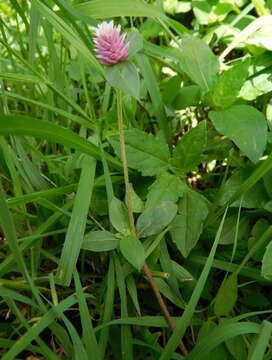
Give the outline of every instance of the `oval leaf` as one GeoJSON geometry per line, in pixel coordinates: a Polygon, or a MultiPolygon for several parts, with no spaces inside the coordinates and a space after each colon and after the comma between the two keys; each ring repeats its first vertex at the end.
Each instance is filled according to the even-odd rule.
{"type": "Polygon", "coordinates": [[[82,245],[81,248],[86,250],[98,252],[105,251],[109,251],[114,249],[118,246],[119,242],[119,239],[118,239],[111,233],[107,231],[94,231],[90,233],[85,237],[82,245]]]}
{"type": "Polygon", "coordinates": [[[129,216],[128,211],[125,205],[118,199],[114,197],[113,198],[110,203],[109,209],[109,213],[110,221],[112,225],[118,232],[128,235],[130,232],[130,227],[129,216]]]}
{"type": "Polygon", "coordinates": [[[224,135],[229,137],[247,156],[253,163],[257,162],[262,155],[265,149],[267,137],[267,127],[266,120],[263,114],[252,106],[246,105],[237,105],[222,111],[211,111],[209,115],[217,131],[224,135]]]}
{"type": "MultiPolygon", "coordinates": [[[[162,140],[150,133],[148,134],[140,130],[136,129],[132,129],[124,132],[127,160],[129,167],[141,171],[143,176],[151,176],[156,175],[161,173],[168,168],[170,155],[168,147],[166,143],[162,140]]],[[[109,141],[119,158],[121,158],[121,151],[120,144],[119,135],[115,135],[108,138],[109,141]]]]}
{"type": "Polygon", "coordinates": [[[173,219],[176,214],[177,210],[177,205],[168,201],[164,201],[159,206],[147,208],[139,217],[136,226],[137,232],[141,237],[145,237],[157,234],[163,230],[173,219]]]}
{"type": "Polygon", "coordinates": [[[144,263],[145,257],[144,252],[144,248],[142,244],[138,238],[134,236],[130,235],[130,236],[125,237],[120,240],[120,250],[123,255],[127,260],[130,264],[131,263],[139,272],[142,267],[144,263]]]}
{"type": "Polygon", "coordinates": [[[105,66],[105,77],[108,82],[111,86],[122,90],[130,94],[139,100],[139,89],[140,85],[139,82],[139,78],[137,70],[134,64],[128,61],[123,61],[111,66],[105,66]]]}

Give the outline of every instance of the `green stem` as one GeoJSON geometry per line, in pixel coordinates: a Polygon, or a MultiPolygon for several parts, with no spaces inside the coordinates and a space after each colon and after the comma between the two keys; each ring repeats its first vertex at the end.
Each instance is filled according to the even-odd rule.
{"type": "MultiPolygon", "coordinates": [[[[122,97],[121,90],[117,89],[117,108],[118,122],[120,143],[123,165],[125,182],[127,198],[128,207],[130,223],[133,235],[137,237],[132,207],[132,202],[129,181],[128,169],[126,156],[124,135],[123,130],[123,124],[122,101],[122,97]]],[[[159,291],[146,262],[144,262],[143,269],[162,311],[168,323],[171,330],[173,331],[175,330],[175,326],[167,308],[159,291]]],[[[179,345],[182,352],[185,356],[188,355],[188,351],[181,340],[179,345]]]]}
{"type": "Polygon", "coordinates": [[[117,88],[117,107],[118,121],[119,133],[121,150],[122,158],[124,173],[125,183],[127,198],[130,223],[132,231],[134,236],[136,236],[136,232],[133,214],[132,205],[131,194],[130,190],[129,179],[127,161],[125,149],[125,145],[123,129],[123,123],[122,102],[122,97],[121,90],[117,88]]]}

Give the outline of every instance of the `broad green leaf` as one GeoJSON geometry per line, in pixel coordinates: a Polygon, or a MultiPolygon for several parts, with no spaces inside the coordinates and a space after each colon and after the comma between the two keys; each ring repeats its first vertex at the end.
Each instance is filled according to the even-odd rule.
{"type": "Polygon", "coordinates": [[[267,131],[267,127],[266,120],[263,114],[254,107],[247,105],[236,105],[228,109],[220,111],[211,111],[209,114],[217,131],[224,135],[229,137],[247,156],[252,162],[256,163],[262,155],[266,147],[267,131]]]}
{"type": "Polygon", "coordinates": [[[263,72],[245,81],[239,93],[239,97],[243,98],[245,100],[251,101],[256,99],[258,97],[271,91],[272,91],[272,78],[271,71],[267,70],[266,72],[263,72]]]}
{"type": "MultiPolygon", "coordinates": [[[[4,115],[0,114],[0,135],[8,136],[12,135],[25,136],[33,136],[39,138],[46,139],[55,143],[57,143],[73,148],[97,159],[100,160],[100,149],[94,145],[70,130],[53,123],[29,117],[16,115],[4,115]]],[[[105,154],[106,159],[110,165],[119,170],[122,170],[122,164],[108,154],[105,154]]]]}
{"type": "Polygon", "coordinates": [[[130,227],[129,216],[128,211],[125,205],[118,199],[114,197],[113,197],[110,203],[109,208],[109,215],[110,221],[113,227],[119,232],[126,235],[130,233],[130,227]]]}
{"type": "Polygon", "coordinates": [[[202,196],[195,192],[191,191],[185,193],[179,204],[179,211],[182,215],[177,215],[174,220],[171,224],[171,228],[170,232],[173,240],[177,247],[184,257],[187,257],[198,241],[203,227],[203,223],[207,216],[208,212],[207,201],[202,196]]]}
{"type": "MultiPolygon", "coordinates": [[[[266,220],[262,218],[260,218],[254,225],[251,231],[252,235],[253,236],[248,239],[248,250],[251,250],[254,246],[259,240],[266,231],[270,227],[270,223],[266,220]]],[[[252,256],[252,258],[256,261],[261,262],[264,256],[266,248],[268,245],[271,239],[269,238],[263,243],[262,247],[257,250],[252,256]]],[[[257,302],[256,300],[256,304],[257,306],[257,302]]]]}
{"type": "MultiPolygon", "coordinates": [[[[143,176],[151,176],[156,175],[161,173],[168,168],[170,155],[168,147],[166,143],[152,134],[148,134],[142,131],[137,129],[129,130],[124,132],[126,151],[128,166],[131,168],[136,169],[142,172],[143,176]]],[[[109,142],[113,147],[120,159],[121,157],[121,153],[119,135],[115,135],[108,138],[109,142]]]]}
{"type": "Polygon", "coordinates": [[[218,81],[215,87],[213,95],[213,102],[216,107],[220,107],[224,108],[228,107],[233,104],[238,96],[239,92],[248,76],[248,70],[250,63],[249,61],[243,61],[245,62],[235,65],[226,71],[220,76],[218,81]]]}
{"type": "Polygon", "coordinates": [[[82,4],[76,6],[76,9],[93,18],[97,18],[99,19],[116,17],[125,16],[148,17],[155,17],[166,18],[165,14],[159,10],[159,8],[150,5],[142,1],[138,0],[133,0],[133,3],[129,0],[96,0],[92,1],[89,1],[82,4]]]}
{"type": "Polygon", "coordinates": [[[83,241],[81,248],[86,250],[99,252],[102,251],[109,251],[114,249],[118,246],[119,242],[119,239],[118,239],[111,233],[107,231],[93,231],[86,236],[83,241]]]}
{"type": "Polygon", "coordinates": [[[159,206],[147,208],[139,217],[137,221],[136,227],[139,237],[145,237],[157,234],[163,230],[173,219],[176,214],[177,210],[177,205],[168,201],[164,201],[159,206]]]}
{"type": "Polygon", "coordinates": [[[167,172],[162,173],[150,187],[147,195],[146,208],[159,205],[164,201],[170,201],[175,203],[183,194],[185,192],[189,190],[189,188],[186,183],[180,180],[180,178],[167,172]]]}
{"type": "Polygon", "coordinates": [[[144,249],[144,248],[141,242],[137,237],[131,235],[126,237],[122,237],[120,241],[120,250],[123,255],[127,260],[129,262],[139,271],[140,271],[144,263],[145,258],[144,249]]]}
{"type": "MultiPolygon", "coordinates": [[[[230,215],[226,220],[222,231],[222,235],[219,243],[222,245],[228,245],[233,243],[235,238],[235,231],[234,231],[237,221],[237,215],[230,215]]],[[[239,223],[238,241],[242,239],[243,237],[248,235],[248,227],[250,219],[248,216],[242,216],[239,223]]]]}
{"type": "Polygon", "coordinates": [[[261,272],[263,277],[269,280],[272,280],[272,240],[268,245],[265,252],[264,256],[262,260],[262,267],[261,272]]]}
{"type": "Polygon", "coordinates": [[[183,13],[187,12],[191,10],[191,2],[189,1],[184,1],[180,2],[177,0],[165,0],[163,3],[163,7],[166,12],[173,15],[179,13],[183,13]]]}
{"type": "Polygon", "coordinates": [[[269,17],[269,20],[266,21],[261,28],[260,28],[252,34],[250,35],[246,41],[247,44],[255,45],[255,46],[267,49],[267,50],[272,51],[272,41],[271,37],[272,29],[272,17],[269,17]]]}
{"type": "MultiPolygon", "coordinates": [[[[227,181],[224,186],[224,190],[222,196],[220,200],[220,205],[222,205],[231,199],[231,198],[241,187],[244,183],[254,172],[254,167],[246,167],[235,170],[233,174],[227,181]]],[[[267,192],[261,180],[251,186],[250,190],[243,193],[242,202],[242,207],[249,208],[261,208],[265,205],[268,200],[267,192]]],[[[240,200],[240,196],[235,202],[231,205],[239,208],[241,199],[240,200]]]]}
{"type": "Polygon", "coordinates": [[[234,273],[228,277],[221,285],[215,299],[214,309],[215,313],[217,316],[221,316],[228,315],[232,310],[235,304],[237,299],[238,293],[237,274],[234,273]]]}
{"type": "Polygon", "coordinates": [[[172,103],[172,106],[177,110],[181,110],[191,106],[196,106],[199,104],[201,92],[200,91],[200,87],[196,85],[190,85],[182,88],[177,92],[175,97],[172,103]]]}
{"type": "Polygon", "coordinates": [[[68,227],[56,276],[56,282],[62,285],[69,286],[72,278],[83,240],[87,218],[92,194],[95,174],[96,164],[95,160],[84,155],[84,159],[82,161],[82,168],[79,183],[76,194],[71,218],[68,227]]]}
{"type": "Polygon", "coordinates": [[[224,19],[232,9],[232,4],[227,2],[227,1],[218,2],[206,1],[192,1],[192,5],[194,14],[199,24],[206,25],[211,24],[215,22],[220,22],[224,20],[224,19]]]}
{"type": "Polygon", "coordinates": [[[143,48],[143,39],[141,35],[137,29],[133,29],[132,31],[128,32],[127,31],[126,42],[130,43],[128,50],[129,56],[133,56],[139,51],[143,48]]]}
{"type": "Polygon", "coordinates": [[[196,166],[201,163],[201,156],[204,149],[206,145],[206,121],[202,121],[194,128],[193,128],[182,137],[179,141],[174,151],[173,156],[173,164],[177,169],[183,173],[186,173],[192,170],[195,170],[196,166]]]}
{"type": "Polygon", "coordinates": [[[218,78],[219,66],[219,61],[205,42],[195,37],[185,34],[182,40],[180,56],[181,69],[197,84],[198,84],[204,93],[212,92],[214,88],[218,78]]]}
{"type": "Polygon", "coordinates": [[[135,66],[132,62],[128,61],[123,61],[113,65],[105,67],[105,77],[108,82],[112,87],[120,89],[132,95],[137,99],[139,99],[139,91],[140,85],[139,78],[137,70],[135,66]]]}
{"type": "MultiPolygon", "coordinates": [[[[132,204],[132,208],[133,212],[138,213],[139,213],[143,212],[144,208],[144,203],[141,199],[136,193],[131,183],[130,185],[130,193],[132,204]]],[[[125,201],[125,202],[128,207],[128,201],[127,194],[126,192],[125,201]]]]}
{"type": "Polygon", "coordinates": [[[167,106],[171,104],[175,98],[176,96],[176,95],[180,89],[181,84],[181,80],[180,76],[176,75],[177,76],[170,77],[164,85],[164,87],[162,93],[162,97],[163,101],[167,106]]]}

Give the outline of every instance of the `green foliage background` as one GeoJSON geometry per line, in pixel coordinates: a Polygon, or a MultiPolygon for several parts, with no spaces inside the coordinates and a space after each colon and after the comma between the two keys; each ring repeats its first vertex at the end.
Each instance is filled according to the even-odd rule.
{"type": "Polygon", "coordinates": [[[272,214],[272,141],[271,137],[272,119],[272,1],[222,0],[195,1],[177,0],[91,0],[11,0],[0,4],[0,329],[0,353],[3,360],[36,358],[41,359],[159,359],[192,359],[267,360],[272,358],[271,344],[272,214]],[[130,43],[128,60],[111,67],[102,67],[93,53],[93,29],[102,21],[111,19],[121,25],[130,43]],[[133,234],[128,212],[129,198],[125,188],[118,122],[121,114],[124,118],[124,132],[133,210],[137,234],[133,234]],[[142,269],[145,260],[175,324],[174,332],[170,330],[142,269]],[[178,346],[182,338],[185,348],[181,353],[178,346]]]}

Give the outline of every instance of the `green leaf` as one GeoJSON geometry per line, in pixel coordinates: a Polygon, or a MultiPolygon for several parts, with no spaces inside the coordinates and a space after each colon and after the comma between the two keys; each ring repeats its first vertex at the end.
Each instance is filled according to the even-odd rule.
{"type": "MultiPolygon", "coordinates": [[[[267,192],[261,179],[256,183],[250,187],[250,189],[239,196],[236,201],[233,202],[232,206],[239,207],[241,199],[240,198],[243,194],[242,201],[242,207],[249,208],[263,208],[268,199],[267,192]]],[[[254,174],[254,167],[248,167],[237,169],[233,174],[227,181],[224,186],[223,194],[220,200],[219,204],[222,205],[231,199],[237,190],[238,191],[248,178],[254,174]]]]}
{"type": "Polygon", "coordinates": [[[102,360],[100,351],[94,331],[94,329],[89,312],[87,302],[82,287],[78,273],[75,270],[74,278],[76,291],[79,307],[80,318],[83,332],[82,337],[88,354],[92,353],[96,360],[102,360]]]}
{"type": "Polygon", "coordinates": [[[267,131],[267,127],[266,120],[263,114],[254,107],[247,105],[236,105],[228,109],[220,111],[211,111],[209,114],[217,131],[224,135],[229,137],[247,156],[252,162],[256,163],[262,155],[266,147],[267,131]]]}
{"type": "MultiPolygon", "coordinates": [[[[235,234],[234,230],[237,222],[237,215],[231,215],[225,221],[221,237],[219,243],[222,245],[228,245],[233,243],[235,239],[235,234]]],[[[237,239],[238,241],[242,239],[243,237],[248,235],[248,227],[250,218],[247,216],[242,216],[239,223],[239,230],[237,239]]]]}
{"type": "Polygon", "coordinates": [[[251,61],[245,61],[241,63],[236,65],[235,65],[226,71],[220,76],[218,81],[215,87],[213,95],[213,101],[215,106],[224,108],[231,106],[238,96],[239,92],[248,76],[248,69],[251,61]]]}
{"type": "Polygon", "coordinates": [[[262,260],[262,266],[261,273],[263,277],[269,280],[272,280],[272,240],[268,245],[265,252],[264,256],[262,260]]]}
{"type": "Polygon", "coordinates": [[[123,234],[129,234],[130,232],[130,227],[129,216],[128,211],[125,205],[118,199],[114,197],[113,197],[110,203],[109,208],[109,215],[110,221],[113,227],[119,232],[123,234]]]}
{"type": "MultiPolygon", "coordinates": [[[[260,332],[260,325],[256,323],[252,322],[247,322],[229,323],[228,321],[224,321],[209,333],[209,339],[205,338],[198,343],[190,353],[186,360],[202,359],[202,356],[206,355],[211,352],[212,352],[214,348],[223,342],[234,337],[239,335],[250,334],[252,333],[255,334],[260,332]]],[[[162,359],[159,360],[168,360],[169,358],[162,359]]]]}
{"type": "Polygon", "coordinates": [[[206,218],[208,214],[207,200],[196,192],[191,191],[184,194],[179,204],[179,211],[182,215],[177,215],[174,220],[171,224],[171,228],[170,232],[173,240],[177,247],[184,257],[187,257],[191,251],[197,243],[203,227],[203,223],[206,218]]]}
{"type": "Polygon", "coordinates": [[[263,24],[264,25],[252,34],[250,35],[246,41],[247,44],[255,45],[255,46],[259,47],[272,51],[272,42],[271,38],[272,26],[272,17],[269,17],[269,20],[267,17],[267,21],[263,24]]]}
{"type": "Polygon", "coordinates": [[[251,101],[256,99],[258,97],[271,91],[272,91],[272,83],[271,79],[272,79],[271,71],[267,71],[256,75],[256,76],[252,77],[246,81],[245,82],[239,93],[239,97],[243,98],[245,100],[251,101]]]}
{"type": "Polygon", "coordinates": [[[180,180],[180,178],[167,172],[164,172],[159,176],[153,184],[149,187],[149,191],[147,195],[146,208],[159,205],[164,201],[168,201],[175,202],[183,195],[183,193],[189,190],[189,188],[186,183],[180,180]]]}
{"type": "Polygon", "coordinates": [[[176,110],[181,110],[191,106],[196,106],[199,104],[201,92],[200,91],[200,87],[196,85],[189,85],[191,86],[186,86],[178,90],[174,99],[172,105],[176,110]]]}
{"type": "Polygon", "coordinates": [[[214,309],[215,313],[217,316],[221,316],[228,315],[232,310],[237,300],[238,292],[237,275],[238,274],[234,273],[231,275],[222,283],[218,292],[215,299],[214,309]]]}
{"type": "Polygon", "coordinates": [[[133,56],[139,51],[143,48],[143,39],[141,35],[137,29],[132,29],[131,31],[127,33],[126,40],[126,42],[130,42],[130,44],[128,50],[129,56],[133,56]]]}
{"type": "Polygon", "coordinates": [[[218,78],[219,66],[219,61],[205,42],[195,37],[185,34],[182,40],[180,56],[180,61],[182,69],[196,84],[198,84],[204,93],[212,92],[214,88],[218,78]]]}
{"type": "Polygon", "coordinates": [[[123,255],[127,260],[130,263],[139,271],[140,271],[144,263],[145,257],[143,244],[141,242],[137,237],[130,235],[131,236],[123,237],[120,241],[120,250],[123,255]]]}
{"type": "Polygon", "coordinates": [[[256,342],[254,340],[252,343],[249,353],[248,360],[261,360],[265,358],[265,354],[268,347],[270,343],[271,334],[272,330],[272,325],[270,321],[264,320],[262,323],[260,332],[256,342]]]}
{"type": "MultiPolygon", "coordinates": [[[[152,134],[148,134],[142,131],[137,129],[133,129],[124,132],[126,151],[128,166],[131,168],[136,169],[142,172],[143,176],[151,176],[156,175],[161,173],[168,168],[170,155],[168,147],[166,143],[152,134]]],[[[109,142],[113,147],[120,159],[121,157],[121,153],[119,135],[115,135],[108,138],[109,142]]]]}
{"type": "MultiPolygon", "coordinates": [[[[138,213],[139,213],[143,212],[144,208],[144,203],[141,199],[136,193],[131,183],[130,185],[130,193],[132,204],[132,208],[133,212],[138,213]]],[[[125,201],[125,202],[128,207],[128,203],[127,194],[126,192],[125,201]]]]}
{"type": "Polygon", "coordinates": [[[81,12],[93,18],[97,18],[99,19],[116,17],[125,16],[148,17],[155,17],[166,18],[165,14],[156,7],[145,3],[139,0],[133,0],[133,2],[126,0],[113,0],[115,1],[107,0],[97,0],[93,1],[89,1],[83,4],[77,5],[75,8],[81,12]]]}
{"type": "Polygon", "coordinates": [[[206,145],[206,121],[202,121],[194,128],[193,128],[182,137],[179,141],[174,151],[173,156],[173,165],[179,169],[182,173],[186,173],[192,170],[195,170],[196,166],[201,162],[201,156],[204,149],[206,145]]]}
{"type": "MultiPolygon", "coordinates": [[[[208,360],[212,358],[214,360],[227,360],[228,358],[228,353],[223,343],[213,349],[213,351],[205,356],[201,357],[201,360],[208,360]]],[[[199,331],[197,340],[197,344],[205,338],[207,342],[211,331],[215,328],[216,328],[216,324],[209,320],[203,324],[199,331]]]]}
{"type": "Polygon", "coordinates": [[[79,183],[76,194],[71,218],[68,227],[60,259],[56,277],[56,282],[62,285],[69,286],[72,278],[72,276],[79,254],[83,240],[86,223],[93,189],[96,165],[96,161],[84,155],[84,158],[82,162],[82,168],[79,183]]]}
{"type": "MultiPolygon", "coordinates": [[[[58,143],[75,149],[81,152],[100,160],[100,149],[94,145],[70,130],[50,122],[24,116],[2,115],[0,113],[0,135],[8,136],[12,135],[33,136],[39,138],[46,139],[55,143],[58,143]]],[[[119,170],[122,170],[122,164],[108,154],[105,154],[106,159],[110,165],[119,170]]]]}
{"type": "Polygon", "coordinates": [[[168,201],[164,201],[159,206],[147,208],[139,217],[137,221],[136,228],[138,233],[140,237],[145,237],[157,234],[163,230],[173,219],[176,214],[177,210],[177,205],[168,201]]]}
{"type": "Polygon", "coordinates": [[[83,241],[81,248],[86,250],[99,252],[102,251],[109,251],[114,249],[118,246],[119,242],[119,239],[118,239],[111,233],[107,231],[93,231],[86,236],[83,241]]]}
{"type": "Polygon", "coordinates": [[[244,340],[242,336],[241,335],[229,339],[225,341],[225,344],[227,348],[228,349],[235,360],[246,360],[247,358],[247,348],[244,340]]]}
{"type": "Polygon", "coordinates": [[[105,67],[105,77],[108,82],[111,86],[122,90],[132,95],[137,99],[139,99],[139,93],[140,83],[138,74],[137,70],[135,66],[132,62],[128,61],[123,61],[114,65],[105,67]]]}
{"type": "Polygon", "coordinates": [[[143,53],[137,53],[135,57],[140,69],[141,74],[143,78],[144,83],[149,93],[151,99],[153,110],[160,128],[163,133],[165,142],[170,146],[173,146],[170,138],[170,134],[169,123],[166,114],[165,108],[163,103],[159,86],[157,78],[155,75],[153,68],[150,63],[148,56],[143,53]]]}

